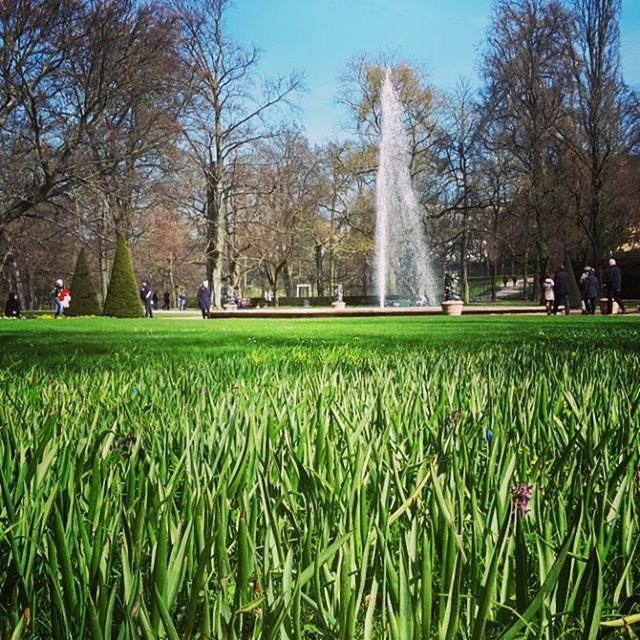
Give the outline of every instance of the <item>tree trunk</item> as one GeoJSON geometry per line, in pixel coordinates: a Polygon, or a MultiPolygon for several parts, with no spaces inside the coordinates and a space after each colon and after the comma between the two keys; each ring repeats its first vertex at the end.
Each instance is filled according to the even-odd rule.
{"type": "Polygon", "coordinates": [[[206,263],[206,273],[212,292],[212,307],[220,309],[222,304],[222,264],[223,260],[222,249],[224,241],[224,234],[223,185],[219,170],[215,162],[207,174],[208,187],[207,192],[206,219],[206,247],[205,251],[206,263]]]}
{"type": "MultiPolygon", "coordinates": [[[[468,269],[468,262],[467,258],[468,248],[468,237],[467,224],[468,216],[465,209],[463,216],[463,226],[461,244],[461,256],[460,261],[461,271],[462,297],[464,303],[468,305],[470,296],[469,292],[468,269]]],[[[466,195],[463,202],[465,207],[468,205],[466,195]]]]}
{"type": "Polygon", "coordinates": [[[542,283],[544,282],[546,275],[546,270],[548,266],[548,261],[546,257],[540,255],[538,265],[538,272],[535,284],[533,300],[539,299],[540,304],[544,304],[544,297],[542,289],[542,283]]]}
{"type": "Polygon", "coordinates": [[[97,257],[99,274],[99,291],[102,304],[105,301],[108,284],[108,267],[102,240],[100,240],[97,257]]]}
{"type": "Polygon", "coordinates": [[[25,295],[25,290],[24,290],[22,274],[16,259],[12,253],[9,257],[9,261],[11,268],[11,275],[15,290],[22,304],[24,305],[26,300],[25,295]]]}
{"type": "Polygon", "coordinates": [[[108,223],[106,202],[101,206],[100,223],[100,231],[98,235],[98,240],[97,255],[99,275],[99,291],[101,299],[100,302],[103,304],[106,298],[109,279],[109,266],[107,258],[108,247],[105,239],[107,236],[107,227],[108,223]]]}
{"type": "Polygon", "coordinates": [[[600,224],[600,189],[599,180],[593,178],[591,186],[590,221],[591,231],[591,265],[599,264],[604,256],[603,255],[600,224]]]}
{"type": "Polygon", "coordinates": [[[293,283],[289,268],[288,263],[285,263],[282,269],[282,273],[286,294],[289,297],[295,297],[295,292],[293,283]]]}
{"type": "Polygon", "coordinates": [[[470,296],[469,289],[468,272],[467,249],[467,245],[468,245],[466,229],[464,230],[461,245],[461,271],[462,293],[463,302],[468,305],[470,296]]]}
{"type": "Polygon", "coordinates": [[[498,267],[497,260],[493,260],[491,264],[491,301],[495,302],[497,298],[496,282],[498,277],[498,267]]]}
{"type": "Polygon", "coordinates": [[[175,267],[175,261],[174,254],[171,252],[169,256],[169,268],[168,273],[169,285],[170,297],[173,310],[178,308],[177,299],[177,289],[175,279],[175,275],[174,271],[175,267]]]}
{"type": "Polygon", "coordinates": [[[498,241],[499,227],[499,207],[493,207],[492,214],[492,230],[493,240],[495,244],[494,257],[492,261],[492,271],[491,275],[492,279],[491,290],[491,299],[494,303],[497,298],[496,282],[498,277],[498,259],[500,258],[502,265],[502,273],[504,276],[504,256],[502,243],[498,241]]]}
{"type": "Polygon", "coordinates": [[[23,302],[25,309],[33,310],[35,306],[36,293],[34,284],[33,271],[28,262],[25,265],[25,271],[26,289],[25,294],[26,298],[23,302]]]}
{"type": "Polygon", "coordinates": [[[239,280],[239,264],[234,255],[230,260],[229,267],[229,277],[230,283],[234,290],[238,288],[239,280]]]}
{"type": "Polygon", "coordinates": [[[322,245],[318,243],[315,246],[315,257],[316,279],[316,290],[318,296],[323,296],[324,294],[323,262],[324,254],[322,245]]]}
{"type": "Polygon", "coordinates": [[[279,279],[279,270],[277,267],[274,271],[274,275],[272,280],[273,292],[273,301],[274,307],[279,307],[278,281],[279,279]]]}

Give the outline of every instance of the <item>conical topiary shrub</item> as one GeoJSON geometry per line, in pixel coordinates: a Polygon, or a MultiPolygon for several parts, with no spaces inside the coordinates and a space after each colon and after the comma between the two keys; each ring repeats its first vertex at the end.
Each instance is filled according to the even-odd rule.
{"type": "Polygon", "coordinates": [[[572,263],[569,257],[567,255],[566,260],[566,265],[569,277],[570,291],[570,303],[572,309],[581,309],[581,294],[577,280],[575,274],[572,263]]]}
{"type": "Polygon", "coordinates": [[[125,239],[120,235],[117,240],[116,250],[109,284],[103,310],[104,315],[122,318],[136,318],[144,315],[133,270],[130,253],[125,239]]]}
{"type": "Polygon", "coordinates": [[[86,253],[84,247],[79,252],[74,273],[71,284],[71,302],[66,314],[67,316],[74,316],[100,315],[100,307],[96,291],[91,278],[86,253]]]}

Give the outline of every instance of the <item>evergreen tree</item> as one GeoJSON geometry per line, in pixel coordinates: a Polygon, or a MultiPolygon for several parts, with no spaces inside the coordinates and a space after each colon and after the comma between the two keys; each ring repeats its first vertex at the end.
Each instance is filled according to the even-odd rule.
{"type": "Polygon", "coordinates": [[[581,294],[572,263],[569,257],[567,255],[565,259],[567,271],[569,276],[570,292],[570,302],[572,310],[580,310],[581,306],[581,294]]]}
{"type": "Polygon", "coordinates": [[[91,278],[86,253],[84,247],[79,252],[74,273],[71,284],[71,300],[67,315],[75,316],[100,315],[100,307],[96,291],[91,278]]]}
{"type": "Polygon", "coordinates": [[[144,316],[141,300],[139,296],[130,254],[126,241],[120,235],[117,240],[116,250],[103,311],[104,315],[123,318],[135,318],[144,316]]]}

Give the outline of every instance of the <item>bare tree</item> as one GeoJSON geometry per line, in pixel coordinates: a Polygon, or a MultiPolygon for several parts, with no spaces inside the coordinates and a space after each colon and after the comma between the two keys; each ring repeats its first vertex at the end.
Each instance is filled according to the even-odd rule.
{"type": "Polygon", "coordinates": [[[201,168],[206,195],[204,211],[206,222],[206,270],[213,289],[214,305],[220,306],[223,263],[223,252],[225,245],[225,192],[228,166],[234,154],[246,145],[272,135],[273,126],[267,122],[267,116],[301,87],[301,77],[296,74],[260,82],[256,75],[260,55],[256,48],[244,49],[228,38],[225,30],[224,19],[230,0],[177,0],[174,6],[181,21],[183,35],[181,47],[185,62],[193,72],[189,89],[193,96],[193,111],[185,123],[184,132],[190,149],[201,168]]]}
{"type": "Polygon", "coordinates": [[[69,154],[70,147],[78,140],[76,134],[84,124],[81,116],[69,103],[69,87],[71,82],[66,72],[70,49],[78,43],[77,26],[80,15],[77,3],[67,0],[57,3],[35,0],[4,0],[0,5],[0,222],[6,223],[23,215],[39,204],[49,202],[65,192],[66,180],[60,168],[69,154]],[[71,113],[75,114],[65,122],[62,116],[71,113]]]}
{"type": "Polygon", "coordinates": [[[471,217],[480,210],[481,198],[479,191],[480,135],[481,116],[471,85],[467,80],[461,79],[453,93],[446,99],[441,129],[438,138],[438,147],[441,160],[440,167],[446,178],[443,184],[443,193],[447,200],[445,210],[449,216],[454,216],[459,220],[453,239],[459,247],[463,301],[469,303],[468,265],[472,232],[471,217]]]}
{"type": "MultiPolygon", "coordinates": [[[[114,230],[131,229],[131,212],[135,201],[149,203],[149,194],[158,187],[160,170],[170,157],[164,144],[169,134],[174,135],[172,105],[180,96],[170,88],[176,65],[174,19],[156,7],[131,0],[98,0],[88,3],[72,1],[8,0],[0,2],[2,50],[0,56],[0,221],[2,227],[22,217],[46,217],[61,237],[74,238],[87,245],[95,237],[101,277],[105,275],[110,236],[114,230]]],[[[8,247],[15,235],[10,228],[2,243],[8,247]]]]}
{"type": "Polygon", "coordinates": [[[488,34],[488,42],[484,62],[487,107],[493,115],[490,124],[492,145],[497,149],[503,149],[512,155],[520,175],[520,199],[530,220],[529,227],[536,265],[536,284],[541,283],[550,255],[548,243],[550,236],[561,234],[564,223],[563,205],[558,196],[561,171],[561,154],[557,131],[565,112],[565,104],[569,80],[567,71],[569,67],[566,41],[561,35],[570,16],[557,0],[501,0],[496,6],[493,21],[488,34]]]}
{"type": "Polygon", "coordinates": [[[369,167],[370,177],[374,176],[377,166],[376,152],[380,134],[381,122],[380,94],[387,69],[391,70],[394,86],[403,107],[405,129],[409,138],[410,168],[412,178],[416,184],[429,166],[431,152],[434,142],[435,121],[434,114],[435,100],[433,87],[429,84],[425,68],[415,63],[404,61],[395,61],[390,56],[382,55],[375,59],[371,59],[364,55],[358,55],[348,64],[341,78],[340,100],[349,110],[352,116],[353,130],[370,149],[371,166],[369,167]]]}
{"type": "Polygon", "coordinates": [[[89,66],[114,70],[102,80],[117,85],[108,105],[93,120],[86,133],[83,157],[93,171],[83,176],[82,185],[106,203],[117,234],[129,237],[134,233],[134,211],[155,205],[165,190],[165,184],[172,171],[179,131],[178,119],[185,100],[178,90],[181,70],[176,50],[177,34],[174,18],[154,5],[138,5],[125,0],[107,4],[90,24],[93,53],[91,59],[87,59],[83,51],[74,52],[73,63],[79,77],[90,78],[89,66]]]}
{"type": "Polygon", "coordinates": [[[572,0],[573,20],[566,23],[566,37],[570,45],[574,95],[566,125],[559,130],[577,165],[574,193],[576,200],[576,216],[589,241],[589,261],[598,265],[615,246],[615,239],[606,237],[607,221],[613,214],[619,194],[616,188],[626,157],[640,141],[640,113],[638,96],[624,85],[620,67],[620,41],[619,28],[620,0],[572,0]]]}
{"type": "MultiPolygon", "coordinates": [[[[314,227],[317,221],[325,187],[321,157],[311,150],[306,139],[300,132],[290,128],[276,138],[260,145],[262,160],[258,166],[260,190],[257,194],[254,210],[254,219],[249,231],[254,240],[250,254],[266,278],[276,297],[282,281],[288,296],[295,295],[294,276],[301,275],[300,270],[295,274],[296,265],[309,265],[313,262],[314,242],[314,227]]],[[[311,268],[304,272],[305,279],[315,269],[311,268]]]]}

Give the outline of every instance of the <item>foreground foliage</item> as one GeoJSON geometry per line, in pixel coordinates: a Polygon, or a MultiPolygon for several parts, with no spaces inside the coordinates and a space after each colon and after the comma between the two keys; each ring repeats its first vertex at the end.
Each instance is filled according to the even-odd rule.
{"type": "MultiPolygon", "coordinates": [[[[640,389],[628,379],[640,363],[636,349],[637,332],[627,326],[620,336],[606,334],[619,348],[557,352],[544,343],[414,351],[314,345],[272,349],[255,344],[217,359],[144,358],[124,352],[101,371],[52,370],[40,366],[0,374],[5,399],[0,408],[0,558],[0,616],[6,637],[177,638],[594,638],[606,629],[601,622],[637,613],[638,550],[638,431],[640,389]],[[529,502],[522,498],[524,484],[532,488],[529,502]]],[[[593,344],[602,327],[592,324],[593,344]]]]}

